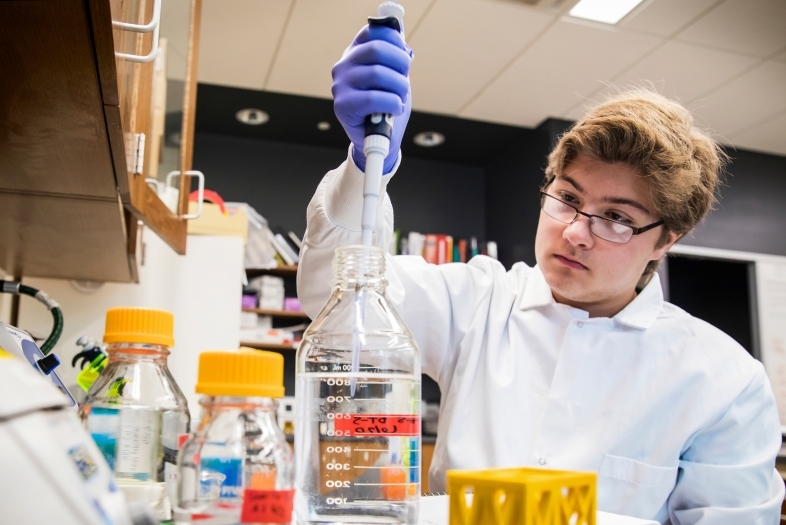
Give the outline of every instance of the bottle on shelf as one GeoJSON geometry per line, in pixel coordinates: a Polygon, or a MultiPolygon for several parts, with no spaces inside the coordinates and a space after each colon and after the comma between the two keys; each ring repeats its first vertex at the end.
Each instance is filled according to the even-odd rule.
{"type": "Polygon", "coordinates": [[[144,308],[114,308],[107,311],[104,339],[107,344],[108,361],[106,366],[88,392],[80,411],[80,417],[113,471],[118,484],[129,502],[144,501],[150,505],[159,520],[169,519],[171,515],[171,499],[175,492],[177,480],[177,457],[180,439],[189,432],[190,418],[186,400],[167,367],[167,358],[174,343],[173,332],[174,319],[170,312],[144,308]]]}
{"type": "Polygon", "coordinates": [[[237,351],[211,351],[200,353],[197,392],[203,394],[200,404],[203,408],[202,417],[195,431],[184,444],[179,460],[179,482],[175,524],[209,523],[213,525],[288,523],[292,522],[294,462],[292,451],[276,421],[277,398],[284,397],[283,375],[284,367],[283,357],[276,353],[241,348],[237,351]]]}

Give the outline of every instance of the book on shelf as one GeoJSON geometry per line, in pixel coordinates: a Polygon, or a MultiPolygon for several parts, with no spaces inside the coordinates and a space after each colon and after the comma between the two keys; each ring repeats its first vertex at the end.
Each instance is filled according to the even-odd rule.
{"type": "Polygon", "coordinates": [[[297,236],[294,232],[290,231],[287,234],[288,237],[296,247],[298,251],[301,249],[302,245],[302,239],[297,236]]]}
{"type": "Polygon", "coordinates": [[[280,244],[281,243],[298,257],[300,253],[302,242],[298,236],[292,232],[278,226],[275,230],[275,236],[280,244]]]}
{"type": "Polygon", "coordinates": [[[418,232],[410,232],[405,236],[397,229],[390,243],[389,252],[393,255],[420,255],[430,264],[441,264],[457,262],[465,263],[476,255],[483,254],[498,260],[498,250],[497,245],[493,240],[480,244],[475,236],[469,239],[455,239],[452,235],[440,234],[422,234],[418,232]]]}
{"type": "Polygon", "coordinates": [[[388,251],[390,255],[396,255],[400,254],[401,232],[400,230],[396,229],[393,233],[389,247],[388,251]]]}
{"type": "Polygon", "coordinates": [[[274,246],[279,256],[285,261],[287,265],[294,265],[298,263],[299,257],[297,253],[292,249],[283,236],[279,233],[274,235],[274,246]]]}

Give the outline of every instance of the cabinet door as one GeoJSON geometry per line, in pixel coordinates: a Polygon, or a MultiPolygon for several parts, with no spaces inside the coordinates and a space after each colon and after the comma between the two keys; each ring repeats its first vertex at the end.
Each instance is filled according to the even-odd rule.
{"type": "MultiPolygon", "coordinates": [[[[178,253],[184,254],[186,241],[186,220],[182,218],[187,206],[171,211],[146,181],[149,175],[158,175],[160,124],[153,119],[154,91],[153,85],[157,67],[161,67],[164,57],[159,54],[157,59],[142,63],[117,55],[124,54],[142,56],[149,55],[153,49],[153,39],[159,35],[157,31],[139,32],[116,26],[115,22],[147,25],[154,19],[158,0],[89,0],[92,15],[98,65],[102,88],[105,114],[120,197],[126,209],[163,239],[178,253]],[[141,152],[137,151],[142,143],[139,138],[144,134],[144,146],[141,152]]],[[[192,9],[186,16],[198,22],[200,9],[192,9]]],[[[197,45],[188,56],[189,62],[196,61],[197,45]]],[[[198,38],[198,31],[190,31],[190,39],[198,38]]]]}
{"type": "Polygon", "coordinates": [[[136,278],[136,258],[128,249],[130,229],[118,198],[118,187],[104,114],[104,91],[101,77],[96,68],[95,41],[91,36],[92,21],[84,0],[63,0],[55,2],[0,1],[0,180],[0,268],[15,276],[128,282],[136,278]]]}

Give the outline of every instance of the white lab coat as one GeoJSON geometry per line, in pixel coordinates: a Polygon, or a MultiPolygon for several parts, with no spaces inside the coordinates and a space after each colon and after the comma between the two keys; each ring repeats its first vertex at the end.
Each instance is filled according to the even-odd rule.
{"type": "MultiPolygon", "coordinates": [[[[466,264],[429,265],[419,256],[387,256],[388,298],[411,330],[420,349],[423,371],[437,381],[442,391],[438,438],[429,477],[431,490],[444,490],[447,469],[530,466],[598,472],[598,510],[678,524],[778,524],[785,484],[773,466],[782,438],[773,394],[762,365],[726,334],[664,301],[657,275],[627,307],[612,318],[589,318],[587,312],[556,303],[540,270],[517,262],[509,272],[495,260],[479,255],[466,264]]],[[[308,226],[302,249],[297,289],[305,310],[313,318],[328,299],[332,257],[335,247],[359,243],[363,175],[350,159],[323,179],[308,209],[308,226]]],[[[375,244],[388,247],[393,228],[393,210],[386,192],[376,225],[375,244]]]]}

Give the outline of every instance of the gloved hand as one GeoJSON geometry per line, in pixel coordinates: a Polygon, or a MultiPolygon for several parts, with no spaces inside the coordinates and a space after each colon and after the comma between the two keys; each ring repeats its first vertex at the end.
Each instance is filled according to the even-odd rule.
{"type": "Polygon", "coordinates": [[[411,112],[411,95],[408,74],[413,54],[398,31],[382,26],[366,26],[358,34],[341,59],[332,69],[333,83],[334,111],[353,145],[352,157],[358,168],[365,172],[366,159],[363,150],[365,118],[373,113],[386,113],[395,116],[389,152],[384,164],[384,174],[389,173],[395,165],[406,125],[411,112]]]}

